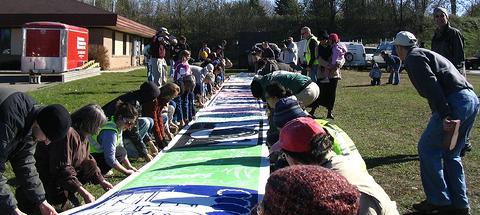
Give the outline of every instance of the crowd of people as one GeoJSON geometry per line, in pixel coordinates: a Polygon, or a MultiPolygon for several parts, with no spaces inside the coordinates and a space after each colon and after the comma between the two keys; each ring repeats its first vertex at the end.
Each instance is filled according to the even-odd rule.
{"type": "Polygon", "coordinates": [[[223,42],[211,53],[205,43],[199,54],[202,58],[191,65],[191,52],[184,36],[180,36],[177,44],[175,38],[169,34],[167,29],[162,27],[154,37],[146,51],[147,59],[147,80],[138,89],[119,96],[101,107],[96,104],[89,104],[70,114],[63,106],[58,104],[41,107],[36,104],[35,100],[26,94],[9,89],[0,89],[0,155],[1,161],[0,196],[0,210],[8,214],[54,214],[80,205],[82,201],[78,199],[76,194],[82,198],[85,204],[95,201],[95,196],[83,186],[88,183],[98,185],[106,191],[114,187],[105,179],[116,171],[127,176],[139,171],[131,164],[130,159],[142,159],[150,162],[169,142],[179,130],[195,118],[195,109],[204,106],[208,98],[220,88],[225,78],[224,69],[232,63],[224,57],[223,50],[227,43],[223,42]],[[7,184],[7,179],[3,176],[6,161],[10,161],[18,183],[14,197],[7,184]],[[167,63],[171,66],[172,71],[167,71],[167,63]]]}
{"type": "MultiPolygon", "coordinates": [[[[255,77],[251,85],[252,96],[266,101],[270,127],[267,133],[267,144],[270,148],[271,174],[268,180],[264,199],[251,214],[398,214],[396,204],[368,173],[365,163],[355,145],[341,129],[322,119],[315,119],[314,113],[315,105],[328,103],[322,95],[322,91],[329,91],[322,84],[334,82],[329,87],[335,89],[340,75],[335,73],[335,68],[341,68],[343,47],[336,46],[338,39],[335,34],[323,35],[318,43],[317,38],[312,35],[309,28],[305,27],[301,30],[302,37],[307,39],[307,48],[304,67],[308,74],[303,75],[290,70],[269,72],[255,77]],[[333,180],[326,179],[327,175],[337,179],[333,180]],[[307,112],[306,107],[312,107],[312,111],[307,112]]],[[[389,84],[396,85],[400,84],[399,71],[402,62],[413,85],[419,94],[427,100],[432,112],[430,120],[419,140],[418,147],[421,180],[426,199],[411,206],[421,214],[471,214],[464,171],[461,156],[472,147],[468,145],[469,135],[480,106],[479,99],[466,78],[463,63],[463,38],[458,30],[451,27],[448,21],[448,11],[443,8],[435,8],[434,13],[437,29],[432,40],[432,50],[418,47],[416,36],[407,31],[400,31],[394,39],[395,53],[381,52],[390,69],[389,84]]],[[[381,72],[378,64],[374,63],[370,75],[373,85],[380,85],[381,72]]],[[[334,106],[327,106],[327,119],[330,114],[334,106]]]]}
{"type": "MultiPolygon", "coordinates": [[[[148,79],[137,90],[123,94],[104,105],[89,104],[70,114],[61,104],[40,106],[27,94],[0,87],[0,211],[7,214],[53,214],[81,204],[76,192],[86,204],[96,199],[83,185],[89,183],[98,185],[106,191],[114,187],[106,179],[113,169],[127,176],[139,171],[129,162],[133,157],[150,161],[163,149],[178,131],[194,119],[195,109],[203,107],[209,95],[216,92],[225,79],[225,69],[231,64],[224,55],[225,41],[213,51],[204,43],[198,53],[196,62],[192,62],[191,51],[185,37],[180,36],[178,42],[163,26],[152,39],[150,47],[146,48],[148,79]],[[15,196],[9,189],[4,174],[6,161],[10,162],[17,179],[15,196]]],[[[299,66],[297,49],[290,36],[277,55],[267,42],[262,43],[259,74],[251,82],[252,96],[266,102],[268,119],[267,144],[270,150],[271,173],[267,183],[263,200],[252,209],[252,214],[385,214],[399,214],[396,204],[368,172],[366,164],[354,143],[343,130],[328,120],[316,119],[315,112],[320,105],[327,108],[326,119],[332,119],[337,86],[346,51],[337,34],[323,31],[317,39],[308,27],[303,27],[300,32],[307,45],[304,64],[299,66]],[[279,59],[288,67],[285,71],[273,66],[266,66],[279,59]]],[[[396,54],[381,53],[393,70],[388,83],[399,84],[398,70],[403,62],[411,82],[421,97],[426,98],[432,112],[431,118],[418,143],[420,174],[426,199],[412,207],[417,211],[428,214],[471,214],[461,154],[471,148],[468,141],[480,104],[471,84],[467,81],[461,56],[463,52],[463,39],[460,33],[448,24],[448,11],[443,8],[435,8],[434,15],[438,28],[432,40],[432,50],[418,47],[415,35],[407,31],[398,32],[394,41],[396,54]]],[[[375,63],[371,71],[372,85],[380,85],[381,72],[375,63]]]]}

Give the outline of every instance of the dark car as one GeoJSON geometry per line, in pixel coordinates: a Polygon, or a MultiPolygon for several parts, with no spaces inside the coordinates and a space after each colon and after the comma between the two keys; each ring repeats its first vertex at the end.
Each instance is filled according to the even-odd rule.
{"type": "Polygon", "coordinates": [[[472,57],[466,58],[465,65],[466,69],[471,69],[476,70],[480,69],[480,56],[476,56],[478,57],[472,57]]]}

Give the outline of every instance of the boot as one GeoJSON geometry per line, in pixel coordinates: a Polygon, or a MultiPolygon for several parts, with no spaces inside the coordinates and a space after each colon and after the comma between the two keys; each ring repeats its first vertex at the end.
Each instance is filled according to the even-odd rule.
{"type": "Polygon", "coordinates": [[[332,110],[328,110],[327,115],[327,119],[332,119],[333,121],[334,117],[333,112],[332,110]]]}

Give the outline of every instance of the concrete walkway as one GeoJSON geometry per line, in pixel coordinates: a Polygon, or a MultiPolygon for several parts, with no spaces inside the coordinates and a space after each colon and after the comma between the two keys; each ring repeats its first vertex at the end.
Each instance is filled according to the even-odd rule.
{"type": "MultiPolygon", "coordinates": [[[[61,84],[61,82],[43,82],[40,84],[31,84],[27,82],[17,82],[15,83],[0,83],[0,88],[12,88],[18,91],[23,92],[33,91],[35,90],[44,88],[54,86],[58,84],[61,84]]],[[[129,72],[134,70],[141,69],[145,68],[145,66],[136,66],[138,67],[133,67],[115,70],[111,70],[101,71],[103,73],[110,73],[115,72],[122,73],[129,72]]],[[[10,71],[13,72],[21,72],[19,71],[10,71]]]]}

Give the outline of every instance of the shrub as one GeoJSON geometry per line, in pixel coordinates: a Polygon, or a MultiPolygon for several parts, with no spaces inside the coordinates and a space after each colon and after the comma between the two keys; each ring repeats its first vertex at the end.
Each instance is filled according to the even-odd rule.
{"type": "Polygon", "coordinates": [[[110,65],[109,64],[108,50],[105,46],[92,44],[94,45],[89,45],[88,56],[89,56],[89,60],[94,60],[99,63],[102,70],[104,70],[108,69],[110,65]]]}

